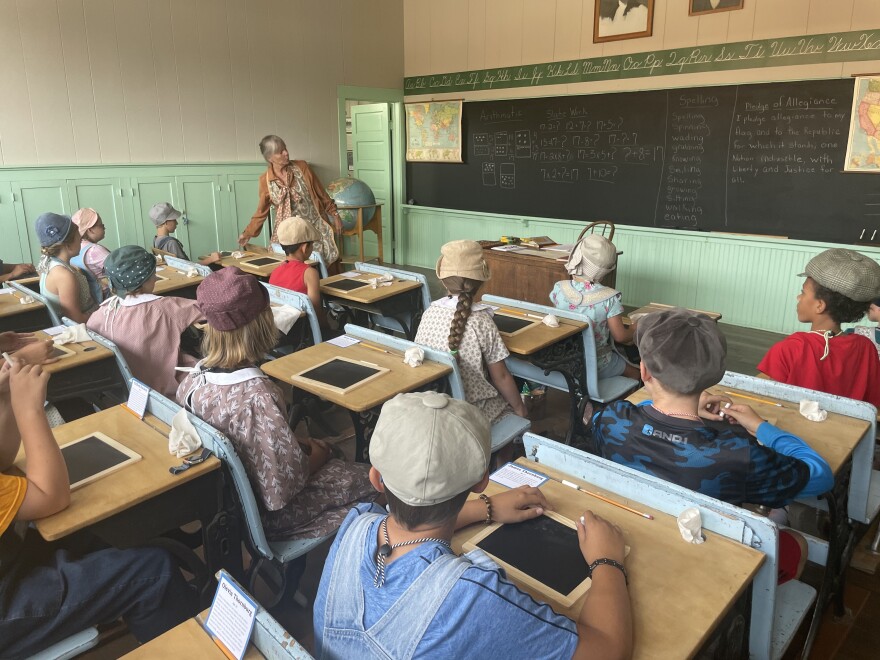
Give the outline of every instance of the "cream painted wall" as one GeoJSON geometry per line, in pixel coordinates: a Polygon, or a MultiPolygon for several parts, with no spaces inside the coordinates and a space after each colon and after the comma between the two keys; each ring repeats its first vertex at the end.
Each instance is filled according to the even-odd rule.
{"type": "MultiPolygon", "coordinates": [[[[664,49],[842,31],[880,28],[880,0],[745,0],[743,9],[695,17],[688,17],[689,0],[655,0],[652,37],[597,44],[592,43],[595,0],[446,0],[442,3],[404,0],[405,76],[413,76],[594,57],[664,49]]],[[[410,100],[451,97],[471,100],[571,94],[817,78],[849,77],[852,73],[880,71],[880,61],[753,69],[525,88],[406,97],[410,100]]]]}
{"type": "Polygon", "coordinates": [[[329,173],[338,170],[337,85],[401,89],[403,74],[403,0],[0,0],[0,166],[59,164],[260,161],[257,142],[267,132],[284,136],[294,157],[308,160],[329,173]]]}

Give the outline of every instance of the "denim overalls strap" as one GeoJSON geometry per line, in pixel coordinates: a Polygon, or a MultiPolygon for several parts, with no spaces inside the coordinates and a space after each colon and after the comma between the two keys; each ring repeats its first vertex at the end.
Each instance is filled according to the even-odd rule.
{"type": "MultiPolygon", "coordinates": [[[[374,542],[369,537],[372,523],[381,518],[380,514],[364,513],[353,521],[340,541],[330,579],[325,611],[324,628],[321,632],[324,657],[341,658],[364,657],[368,654],[374,657],[407,660],[413,656],[426,630],[459,578],[471,565],[469,561],[451,554],[445,554],[434,560],[422,574],[417,577],[391,608],[369,629],[364,629],[364,586],[360,578],[365,546],[374,542]]],[[[370,583],[366,589],[375,589],[370,583]]]]}

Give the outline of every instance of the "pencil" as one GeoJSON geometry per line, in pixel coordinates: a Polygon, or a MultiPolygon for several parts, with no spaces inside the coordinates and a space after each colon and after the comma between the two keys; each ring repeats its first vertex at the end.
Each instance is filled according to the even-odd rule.
{"type": "Polygon", "coordinates": [[[633,513],[649,520],[653,520],[654,519],[653,515],[642,512],[592,491],[587,490],[572,482],[562,479],[552,478],[566,486],[587,494],[607,503],[633,513]]]}
{"type": "Polygon", "coordinates": [[[733,392],[729,391],[725,391],[724,394],[738,397],[778,407],[783,407],[782,404],[768,400],[760,398],[738,393],[733,392]]]}
{"type": "Polygon", "coordinates": [[[543,316],[533,314],[522,311],[504,308],[499,308],[499,311],[510,314],[538,319],[543,319],[543,316]]]}
{"type": "Polygon", "coordinates": [[[395,354],[390,351],[377,346],[372,345],[361,341],[361,345],[365,347],[373,350],[379,352],[391,355],[395,354]]]}

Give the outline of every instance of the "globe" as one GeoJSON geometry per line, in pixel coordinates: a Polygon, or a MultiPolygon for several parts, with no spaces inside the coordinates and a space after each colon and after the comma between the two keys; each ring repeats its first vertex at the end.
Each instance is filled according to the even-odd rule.
{"type": "MultiPolygon", "coordinates": [[[[346,209],[341,207],[350,206],[363,206],[376,204],[374,193],[367,184],[360,180],[352,177],[342,177],[330,182],[326,188],[327,192],[339,208],[339,215],[345,230],[350,230],[356,228],[357,218],[357,209],[346,209]]],[[[363,220],[364,224],[370,221],[375,213],[375,207],[363,209],[363,220]]]]}

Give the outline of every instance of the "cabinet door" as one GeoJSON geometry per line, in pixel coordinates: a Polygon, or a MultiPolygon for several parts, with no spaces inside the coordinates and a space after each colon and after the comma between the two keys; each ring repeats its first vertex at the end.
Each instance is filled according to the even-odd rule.
{"type": "Polygon", "coordinates": [[[68,185],[72,208],[77,209],[87,207],[95,209],[100,216],[106,228],[106,235],[102,243],[110,251],[122,246],[140,242],[141,234],[134,222],[125,223],[124,201],[123,197],[126,191],[130,195],[131,188],[127,185],[123,189],[123,184],[128,182],[118,179],[83,179],[69,180],[68,185]]]}
{"type": "Polygon", "coordinates": [[[184,243],[192,260],[220,249],[222,216],[220,176],[182,176],[177,178],[178,186],[181,193],[183,207],[179,207],[183,214],[181,222],[186,228],[189,244],[184,243]]]}
{"type": "MultiPolygon", "coordinates": [[[[260,174],[233,174],[226,177],[226,188],[228,201],[225,206],[225,223],[234,235],[231,237],[234,244],[240,234],[248,224],[256,208],[258,199],[259,178],[260,174]]],[[[268,247],[270,237],[269,222],[267,221],[260,235],[250,242],[268,247]]]]}
{"type": "Polygon", "coordinates": [[[6,263],[13,263],[30,262],[31,258],[25,228],[17,221],[13,203],[12,186],[7,182],[0,182],[0,225],[3,231],[3,239],[0,243],[0,260],[6,263]]]}
{"type": "Polygon", "coordinates": [[[38,263],[40,256],[40,245],[35,233],[34,224],[38,216],[45,212],[52,212],[66,214],[72,213],[69,197],[66,180],[42,180],[36,181],[13,182],[12,189],[15,212],[19,227],[25,227],[30,259],[34,264],[38,263]]]}
{"type": "MultiPolygon", "coordinates": [[[[131,179],[131,187],[133,194],[133,208],[136,242],[142,245],[148,250],[152,249],[156,228],[150,217],[149,212],[153,205],[160,202],[170,202],[176,209],[181,209],[182,205],[174,177],[140,177],[131,179]]],[[[186,247],[188,242],[186,227],[180,222],[175,235],[186,247]]]]}

